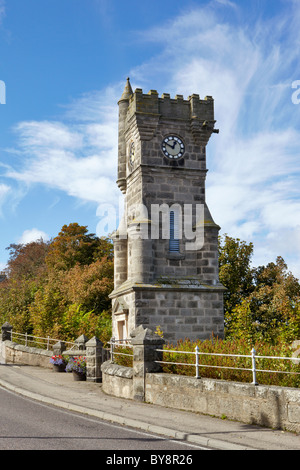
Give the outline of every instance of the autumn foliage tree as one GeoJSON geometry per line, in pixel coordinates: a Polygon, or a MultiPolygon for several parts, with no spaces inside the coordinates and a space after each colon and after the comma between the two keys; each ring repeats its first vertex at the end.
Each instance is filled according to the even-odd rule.
{"type": "Polygon", "coordinates": [[[95,235],[88,233],[87,227],[73,223],[69,225],[64,225],[58,235],[51,242],[46,243],[41,240],[25,245],[9,245],[10,257],[7,270],[7,279],[0,284],[0,318],[2,322],[8,320],[18,331],[31,333],[38,336],[48,335],[62,339],[71,340],[83,333],[88,336],[96,335],[106,342],[110,336],[111,322],[110,301],[108,295],[113,289],[113,250],[111,241],[106,238],[99,238],[95,235]]]}
{"type": "Polygon", "coordinates": [[[244,305],[242,309],[236,308],[235,315],[241,316],[242,311],[246,306],[248,313],[248,323],[251,328],[251,337],[261,339],[275,344],[278,340],[289,341],[300,338],[300,285],[298,280],[288,270],[287,266],[282,257],[277,257],[276,263],[272,262],[258,268],[254,270],[254,281],[255,287],[252,293],[242,301],[244,305]]]}
{"type": "Polygon", "coordinates": [[[3,322],[7,320],[17,327],[20,332],[32,332],[32,326],[29,311],[29,307],[34,300],[37,290],[46,270],[45,263],[45,259],[48,249],[48,244],[42,240],[29,243],[25,245],[21,244],[11,244],[8,248],[10,256],[5,273],[6,277],[5,281],[0,283],[0,320],[3,322]]]}
{"type": "Polygon", "coordinates": [[[24,279],[35,278],[41,274],[45,269],[45,259],[49,249],[49,243],[42,239],[26,244],[11,244],[7,249],[9,252],[9,257],[8,266],[6,271],[9,278],[18,279],[24,279]]]}
{"type": "Polygon", "coordinates": [[[83,266],[92,264],[97,258],[105,257],[109,260],[112,260],[113,256],[112,244],[106,238],[99,238],[94,234],[89,234],[86,226],[81,226],[76,223],[71,223],[71,224],[63,226],[57,237],[55,237],[50,245],[46,258],[46,265],[52,269],[62,270],[66,271],[77,265],[83,266]]]}
{"type": "Polygon", "coordinates": [[[227,289],[224,295],[224,304],[225,312],[230,313],[236,305],[239,305],[244,298],[248,296],[254,287],[253,278],[253,270],[251,267],[251,261],[253,254],[253,244],[251,243],[247,244],[246,242],[239,239],[235,239],[225,234],[223,237],[219,237],[219,277],[221,282],[227,289]]]}
{"type": "Polygon", "coordinates": [[[252,242],[248,244],[238,239],[234,239],[226,235],[220,242],[219,246],[220,254],[219,258],[220,264],[220,280],[227,289],[224,296],[225,314],[225,325],[226,337],[232,339],[236,338],[246,340],[250,343],[261,340],[274,344],[279,341],[290,342],[296,339],[300,339],[300,283],[288,270],[287,266],[282,257],[277,257],[276,262],[267,263],[267,266],[251,267],[251,261],[253,250],[252,242]]]}

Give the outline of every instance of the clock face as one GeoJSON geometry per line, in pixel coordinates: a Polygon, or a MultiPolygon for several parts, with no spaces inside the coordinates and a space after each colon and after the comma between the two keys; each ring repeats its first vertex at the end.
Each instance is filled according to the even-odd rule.
{"type": "Polygon", "coordinates": [[[171,159],[178,159],[182,157],[185,151],[185,147],[183,141],[178,137],[173,135],[169,135],[163,139],[162,146],[162,150],[165,156],[166,156],[171,159]]]}
{"type": "Polygon", "coordinates": [[[131,166],[133,166],[135,157],[135,145],[133,141],[130,146],[129,157],[129,162],[131,166]]]}

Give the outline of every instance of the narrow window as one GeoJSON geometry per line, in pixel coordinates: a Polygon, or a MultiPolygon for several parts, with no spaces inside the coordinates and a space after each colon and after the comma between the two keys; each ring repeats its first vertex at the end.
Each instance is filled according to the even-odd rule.
{"type": "Polygon", "coordinates": [[[117,325],[118,333],[118,338],[119,340],[123,340],[127,339],[127,324],[126,320],[122,321],[118,321],[117,325]]]}
{"type": "Polygon", "coordinates": [[[174,214],[176,213],[174,211],[170,211],[170,233],[169,248],[169,252],[179,252],[179,235],[178,218],[178,214],[174,214]]]}

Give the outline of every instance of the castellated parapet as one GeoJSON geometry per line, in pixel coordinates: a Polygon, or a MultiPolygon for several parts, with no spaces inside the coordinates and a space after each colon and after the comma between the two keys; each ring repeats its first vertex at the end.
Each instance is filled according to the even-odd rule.
{"type": "Polygon", "coordinates": [[[150,114],[157,114],[164,118],[179,119],[199,119],[203,121],[214,122],[213,98],[209,96],[203,100],[196,94],[189,96],[187,100],[184,100],[183,95],[177,95],[172,99],[169,94],[164,93],[160,98],[156,90],[150,90],[148,94],[143,94],[142,89],[136,89],[130,98],[129,107],[128,111],[129,115],[137,113],[150,114]]]}

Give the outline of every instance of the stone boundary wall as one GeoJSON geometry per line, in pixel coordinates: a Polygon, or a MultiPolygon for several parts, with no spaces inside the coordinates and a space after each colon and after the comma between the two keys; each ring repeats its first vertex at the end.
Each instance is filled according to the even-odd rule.
{"type": "Polygon", "coordinates": [[[84,355],[86,358],[86,380],[90,382],[101,382],[102,378],[101,366],[102,362],[106,360],[109,352],[103,347],[103,343],[95,336],[89,340],[84,334],[76,339],[71,349],[66,351],[66,346],[64,341],[59,341],[52,346],[52,351],[28,346],[20,345],[11,341],[12,326],[7,321],[1,326],[0,347],[0,364],[4,364],[9,363],[35,366],[39,366],[52,369],[53,365],[49,362],[52,355],[62,355],[73,356],[84,355]]]}
{"type": "MultiPolygon", "coordinates": [[[[113,396],[145,402],[175,409],[184,410],[234,420],[248,424],[253,424],[300,433],[300,389],[294,388],[259,385],[202,378],[198,378],[161,373],[159,366],[160,355],[157,351],[160,347],[161,340],[149,330],[140,326],[132,333],[133,357],[133,368],[120,366],[109,361],[103,362],[102,343],[94,337],[84,345],[89,353],[87,357],[87,380],[95,382],[102,381],[103,392],[113,396]]],[[[0,363],[24,364],[52,368],[50,359],[53,354],[60,354],[62,350],[62,344],[57,343],[54,348],[55,352],[21,345],[11,342],[3,333],[0,342],[0,363]]],[[[77,341],[82,340],[81,336],[77,341]]]]}
{"type": "Polygon", "coordinates": [[[191,377],[166,374],[155,374],[146,374],[146,401],[157,405],[206,414],[220,418],[225,417],[229,419],[249,424],[254,424],[272,428],[288,430],[294,432],[300,432],[300,390],[295,388],[259,385],[210,379],[198,379],[191,377]]]}
{"type": "MultiPolygon", "coordinates": [[[[300,432],[300,390],[293,388],[259,385],[210,379],[198,379],[191,377],[160,373],[145,373],[145,402],[166,407],[193,412],[234,420],[248,424],[253,424],[278,429],[282,429],[294,432],[300,432]]],[[[102,366],[102,386],[105,393],[118,397],[134,399],[134,373],[133,369],[116,365],[107,360],[102,366]]]]}
{"type": "Polygon", "coordinates": [[[0,342],[1,357],[6,363],[19,364],[45,367],[48,368],[52,368],[52,364],[50,363],[50,359],[53,354],[52,351],[31,347],[26,346],[15,343],[9,340],[1,341],[0,342]]]}
{"type": "Polygon", "coordinates": [[[107,361],[101,365],[102,373],[102,390],[109,395],[129,399],[133,399],[133,369],[128,367],[120,366],[111,362],[112,361],[107,361]]]}

